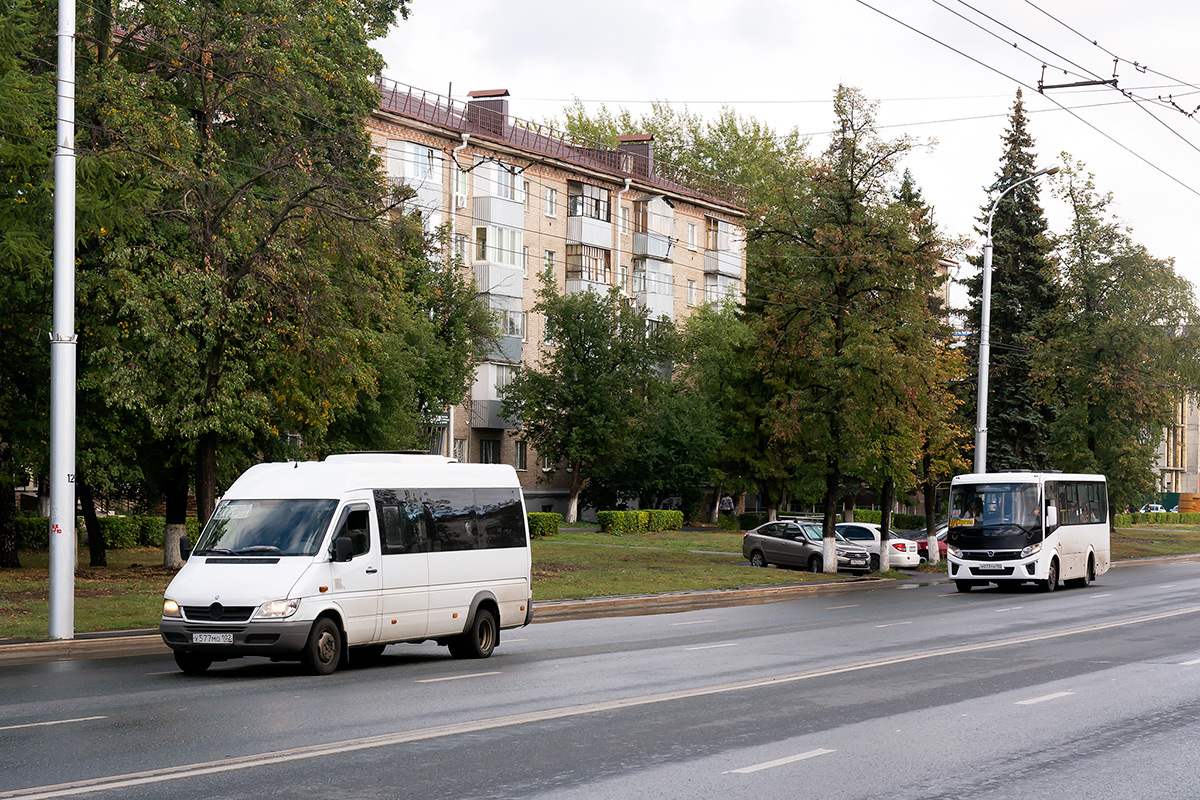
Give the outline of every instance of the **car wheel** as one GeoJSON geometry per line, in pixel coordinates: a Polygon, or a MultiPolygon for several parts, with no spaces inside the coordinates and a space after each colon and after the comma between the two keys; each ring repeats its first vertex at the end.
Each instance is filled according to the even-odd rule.
{"type": "Polygon", "coordinates": [[[465,658],[480,659],[489,657],[498,643],[498,628],[495,617],[488,609],[479,609],[471,626],[467,631],[451,640],[448,645],[451,655],[456,658],[465,658]]]}
{"type": "Polygon", "coordinates": [[[176,650],[173,653],[175,661],[180,670],[186,674],[196,675],[204,673],[212,663],[212,659],[193,653],[176,650]]]}
{"type": "Polygon", "coordinates": [[[880,557],[876,554],[872,554],[870,557],[870,565],[871,571],[878,571],[880,568],[880,557]]]}
{"type": "Polygon", "coordinates": [[[312,674],[325,675],[333,673],[340,664],[342,652],[342,636],[338,625],[330,617],[321,617],[314,623],[307,642],[302,653],[302,663],[312,674]]]}
{"type": "Polygon", "coordinates": [[[1052,560],[1050,564],[1046,580],[1041,582],[1041,589],[1045,592],[1053,592],[1058,588],[1059,570],[1057,560],[1052,560]]]}
{"type": "Polygon", "coordinates": [[[958,592],[963,593],[970,592],[973,587],[972,582],[964,580],[956,580],[955,585],[958,592]]]}
{"type": "Polygon", "coordinates": [[[808,562],[808,572],[817,573],[823,572],[823,557],[819,555],[813,555],[808,562]]]}
{"type": "Polygon", "coordinates": [[[761,551],[756,550],[751,553],[750,560],[750,565],[754,567],[764,568],[768,566],[766,559],[761,551]]]}

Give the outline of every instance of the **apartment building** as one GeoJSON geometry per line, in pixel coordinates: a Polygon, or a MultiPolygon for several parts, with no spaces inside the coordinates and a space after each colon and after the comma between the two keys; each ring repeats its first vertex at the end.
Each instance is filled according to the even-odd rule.
{"type": "Polygon", "coordinates": [[[474,275],[478,289],[501,322],[501,343],[478,368],[466,402],[440,417],[439,451],[467,462],[509,463],[517,467],[530,511],[566,511],[568,476],[563,465],[549,464],[521,440],[516,425],[502,414],[501,392],[522,364],[536,364],[546,345],[542,319],[532,312],[544,267],[551,264],[559,292],[606,291],[613,287],[655,319],[682,320],[698,305],[743,297],[745,274],[745,210],[740,188],[717,177],[703,175],[656,161],[652,136],[623,136],[615,148],[587,142],[511,116],[507,90],[472,91],[465,103],[383,79],[381,104],[368,123],[375,146],[386,164],[388,181],[408,183],[416,192],[410,204],[419,210],[429,232],[445,225],[449,232],[447,260],[457,257],[474,275]]]}

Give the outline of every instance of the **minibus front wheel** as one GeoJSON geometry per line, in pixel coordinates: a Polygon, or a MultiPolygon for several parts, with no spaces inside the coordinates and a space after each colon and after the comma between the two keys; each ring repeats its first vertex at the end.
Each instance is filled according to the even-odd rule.
{"type": "Polygon", "coordinates": [[[309,671],[318,675],[327,675],[333,673],[340,664],[343,648],[341,631],[335,620],[325,616],[315,620],[302,654],[302,662],[309,671]]]}

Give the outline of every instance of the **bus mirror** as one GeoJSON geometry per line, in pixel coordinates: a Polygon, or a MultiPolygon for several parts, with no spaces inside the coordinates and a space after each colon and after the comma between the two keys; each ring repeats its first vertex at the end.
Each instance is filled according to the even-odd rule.
{"type": "Polygon", "coordinates": [[[1051,529],[1057,527],[1058,523],[1057,508],[1053,506],[1048,506],[1046,516],[1046,525],[1047,529],[1051,529]]]}

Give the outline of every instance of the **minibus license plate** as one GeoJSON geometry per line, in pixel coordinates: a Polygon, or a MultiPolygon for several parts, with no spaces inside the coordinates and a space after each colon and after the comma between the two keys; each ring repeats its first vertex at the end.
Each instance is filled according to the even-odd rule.
{"type": "Polygon", "coordinates": [[[233,644],[233,633],[193,633],[192,638],[193,644],[233,644]]]}

